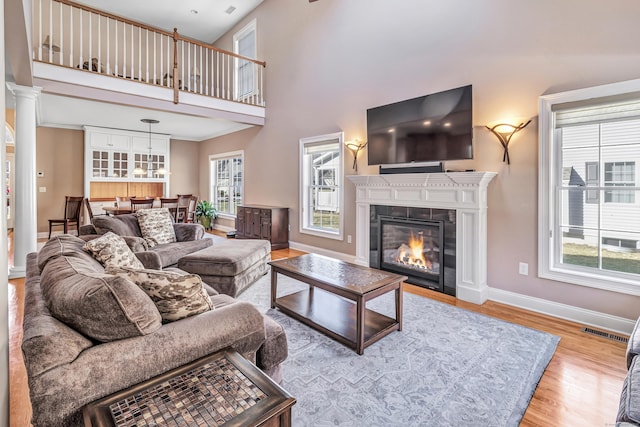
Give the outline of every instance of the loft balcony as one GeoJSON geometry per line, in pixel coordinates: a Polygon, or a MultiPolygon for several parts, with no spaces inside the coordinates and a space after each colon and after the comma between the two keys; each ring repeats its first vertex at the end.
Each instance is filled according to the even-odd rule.
{"type": "Polygon", "coordinates": [[[33,69],[34,86],[42,87],[44,93],[72,97],[232,121],[246,125],[264,125],[265,107],[263,73],[265,62],[241,56],[180,35],[177,29],[169,32],[66,0],[34,0],[32,13],[33,69]]]}

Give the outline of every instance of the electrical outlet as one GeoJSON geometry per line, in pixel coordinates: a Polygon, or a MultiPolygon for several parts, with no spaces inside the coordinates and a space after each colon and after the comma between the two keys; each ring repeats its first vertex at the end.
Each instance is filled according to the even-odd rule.
{"type": "Polygon", "coordinates": [[[39,187],[39,192],[43,193],[47,191],[47,188],[45,187],[39,187]]]}
{"type": "Polygon", "coordinates": [[[353,236],[349,235],[347,237],[347,243],[350,244],[352,243],[352,237],[353,236]]]}
{"type": "Polygon", "coordinates": [[[291,231],[291,227],[289,223],[288,225],[288,231],[290,232],[291,231]]]}
{"type": "Polygon", "coordinates": [[[519,265],[519,274],[524,275],[528,275],[528,264],[526,263],[520,262],[519,265]]]}

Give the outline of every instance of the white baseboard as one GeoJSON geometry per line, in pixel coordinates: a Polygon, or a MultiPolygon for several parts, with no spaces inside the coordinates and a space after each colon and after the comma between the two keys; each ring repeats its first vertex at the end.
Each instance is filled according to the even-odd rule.
{"type": "Polygon", "coordinates": [[[571,321],[602,329],[624,334],[629,335],[632,331],[636,321],[620,317],[568,305],[515,293],[495,288],[489,288],[489,299],[498,302],[535,312],[571,321]]]}

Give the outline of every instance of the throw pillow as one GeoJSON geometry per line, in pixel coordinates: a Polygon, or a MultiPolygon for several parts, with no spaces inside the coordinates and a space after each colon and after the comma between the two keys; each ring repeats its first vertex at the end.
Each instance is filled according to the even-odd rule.
{"type": "Polygon", "coordinates": [[[156,208],[154,209],[142,209],[136,212],[140,229],[143,237],[151,248],[160,244],[177,242],[171,215],[168,208],[156,208]]]}
{"type": "Polygon", "coordinates": [[[111,274],[126,278],[135,283],[152,299],[161,315],[164,323],[174,321],[214,309],[211,301],[204,287],[200,276],[193,274],[182,275],[174,272],[153,270],[138,270],[130,268],[116,268],[107,270],[111,274]]]}
{"type": "MultiPolygon", "coordinates": [[[[76,257],[63,255],[48,262],[42,272],[40,286],[48,309],[52,316],[88,337],[105,342],[146,335],[155,331],[161,327],[162,322],[160,314],[151,299],[136,284],[124,278],[103,273],[96,273],[86,260],[76,257]]],[[[93,258],[91,262],[98,264],[93,258]]]]}
{"type": "Polygon", "coordinates": [[[120,267],[129,267],[137,269],[144,269],[144,265],[138,260],[123,238],[111,232],[107,233],[95,239],[88,241],[83,248],[92,254],[95,259],[96,259],[107,268],[120,267]]]}

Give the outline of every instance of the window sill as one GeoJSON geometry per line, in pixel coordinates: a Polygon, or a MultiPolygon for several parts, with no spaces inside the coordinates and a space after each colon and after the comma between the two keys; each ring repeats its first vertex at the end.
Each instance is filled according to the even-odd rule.
{"type": "Polygon", "coordinates": [[[597,274],[559,267],[555,267],[547,271],[539,271],[538,275],[540,278],[569,283],[572,284],[605,290],[629,295],[640,296],[640,283],[636,280],[619,277],[614,277],[597,274]]]}
{"type": "Polygon", "coordinates": [[[310,228],[300,228],[300,233],[311,235],[319,237],[327,238],[335,240],[343,240],[343,232],[338,232],[334,233],[310,228]]]}
{"type": "Polygon", "coordinates": [[[218,215],[219,218],[227,219],[231,219],[235,220],[237,216],[233,214],[225,213],[223,213],[219,212],[218,215]]]}

